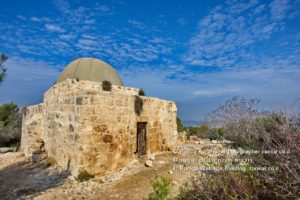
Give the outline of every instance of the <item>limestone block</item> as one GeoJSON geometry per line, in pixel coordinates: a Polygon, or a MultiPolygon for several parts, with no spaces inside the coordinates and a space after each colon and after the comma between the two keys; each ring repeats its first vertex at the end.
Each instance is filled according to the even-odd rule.
{"type": "Polygon", "coordinates": [[[110,135],[107,134],[103,136],[103,142],[106,143],[112,143],[113,139],[113,137],[114,136],[110,135]]]}
{"type": "Polygon", "coordinates": [[[90,115],[95,114],[95,107],[93,106],[83,106],[81,112],[82,115],[86,115],[86,116],[90,115]]]}
{"type": "Polygon", "coordinates": [[[153,167],[153,161],[149,160],[146,160],[145,165],[147,167],[153,167]]]}

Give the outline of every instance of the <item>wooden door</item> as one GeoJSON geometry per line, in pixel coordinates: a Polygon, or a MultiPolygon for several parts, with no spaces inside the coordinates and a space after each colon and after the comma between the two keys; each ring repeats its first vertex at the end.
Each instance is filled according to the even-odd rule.
{"type": "Polygon", "coordinates": [[[147,123],[145,122],[138,122],[137,125],[137,150],[136,150],[138,157],[143,156],[141,155],[146,155],[146,127],[147,123]]]}

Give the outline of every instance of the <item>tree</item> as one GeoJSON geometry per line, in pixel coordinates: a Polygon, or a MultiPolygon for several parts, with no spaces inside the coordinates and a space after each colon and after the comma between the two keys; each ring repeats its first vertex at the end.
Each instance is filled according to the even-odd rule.
{"type": "Polygon", "coordinates": [[[3,64],[8,58],[6,54],[2,53],[0,56],[0,83],[2,82],[5,76],[6,72],[6,68],[4,68],[3,64]]]}
{"type": "Polygon", "coordinates": [[[5,146],[10,144],[19,142],[21,134],[21,113],[20,115],[19,109],[17,105],[13,103],[7,103],[0,106],[0,146],[5,146]]]}
{"type": "Polygon", "coordinates": [[[7,103],[0,106],[0,128],[3,127],[10,126],[14,121],[15,117],[17,114],[19,110],[18,106],[16,104],[12,103],[7,103]]]}
{"type": "Polygon", "coordinates": [[[177,128],[178,132],[182,132],[186,130],[186,129],[182,123],[182,122],[178,116],[177,119],[177,128]]]}
{"type": "Polygon", "coordinates": [[[229,125],[243,120],[256,118],[260,113],[257,107],[257,106],[260,102],[260,100],[256,98],[250,98],[248,99],[243,97],[239,97],[235,96],[237,97],[233,97],[225,102],[225,104],[221,105],[206,117],[205,121],[208,125],[217,127],[229,125]]]}

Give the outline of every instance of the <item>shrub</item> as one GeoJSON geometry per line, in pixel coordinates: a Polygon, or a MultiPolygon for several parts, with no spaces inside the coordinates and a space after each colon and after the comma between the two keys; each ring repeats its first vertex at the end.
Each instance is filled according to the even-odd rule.
{"type": "Polygon", "coordinates": [[[102,82],[102,89],[105,91],[111,91],[112,89],[112,85],[110,81],[105,80],[103,81],[102,82]]]}
{"type": "MultiPolygon", "coordinates": [[[[262,149],[269,150],[286,151],[291,150],[286,154],[271,154],[247,155],[247,158],[251,158],[253,162],[251,166],[266,166],[279,167],[274,171],[255,171],[251,173],[246,170],[246,172],[234,171],[205,172],[199,177],[191,181],[189,185],[185,186],[182,190],[178,198],[179,200],[200,199],[293,199],[297,199],[300,195],[300,125],[298,115],[292,114],[288,112],[259,112],[251,107],[252,103],[245,103],[245,99],[242,98],[240,102],[236,100],[232,103],[227,104],[226,109],[223,107],[222,115],[218,115],[217,122],[223,122],[222,127],[215,129],[215,132],[232,141],[234,147],[240,147],[244,149],[262,149]],[[241,111],[236,115],[236,110],[250,111],[245,116],[241,111]]],[[[210,127],[215,127],[213,123],[210,127]]],[[[213,128],[209,128],[208,130],[213,130],[213,128]]]]}
{"type": "Polygon", "coordinates": [[[220,127],[236,123],[237,121],[241,121],[245,119],[251,119],[255,118],[260,115],[260,113],[257,108],[258,104],[259,104],[260,100],[256,98],[247,98],[249,99],[242,97],[233,97],[225,102],[224,104],[218,107],[212,112],[206,116],[205,121],[209,126],[216,127],[220,127]]]}
{"type": "Polygon", "coordinates": [[[139,89],[138,95],[141,96],[145,96],[145,93],[143,89],[139,89]]]}
{"type": "Polygon", "coordinates": [[[205,200],[234,199],[279,199],[274,191],[270,190],[266,190],[267,185],[263,183],[263,181],[254,174],[239,172],[229,171],[223,172],[202,173],[196,178],[188,185],[188,184],[181,188],[181,192],[177,198],[179,200],[194,200],[201,199],[205,200]]]}
{"type": "Polygon", "coordinates": [[[279,200],[290,199],[295,199],[300,196],[299,189],[299,185],[289,183],[285,178],[286,173],[282,170],[278,171],[250,171],[248,172],[234,171],[204,172],[192,180],[189,184],[185,184],[181,189],[180,193],[177,197],[177,200],[196,200],[201,199],[205,200],[234,199],[254,199],[252,200],[265,199],[279,200]]]}
{"type": "Polygon", "coordinates": [[[186,131],[186,129],[182,123],[179,117],[177,117],[177,131],[180,132],[186,131]]]}
{"type": "Polygon", "coordinates": [[[170,179],[165,177],[161,177],[157,178],[153,181],[151,183],[153,190],[154,191],[149,194],[149,200],[171,200],[171,190],[172,184],[170,179]]]}
{"type": "Polygon", "coordinates": [[[206,125],[200,125],[202,126],[194,127],[189,127],[186,129],[188,136],[189,137],[193,135],[203,139],[218,140],[222,140],[225,133],[223,128],[211,128],[206,125]]]}
{"type": "Polygon", "coordinates": [[[80,171],[78,175],[77,179],[79,182],[83,182],[91,179],[95,177],[94,176],[90,174],[86,171],[84,170],[85,171],[80,171]]]}
{"type": "Polygon", "coordinates": [[[135,100],[134,105],[135,112],[138,116],[139,115],[142,113],[143,109],[143,99],[138,96],[135,96],[135,100]]]}
{"type": "Polygon", "coordinates": [[[45,163],[47,167],[49,167],[57,164],[56,160],[53,158],[49,157],[47,158],[45,163]]]}
{"type": "Polygon", "coordinates": [[[19,143],[21,136],[21,114],[19,111],[19,109],[16,104],[12,103],[7,103],[0,106],[0,146],[14,146],[19,143]]]}

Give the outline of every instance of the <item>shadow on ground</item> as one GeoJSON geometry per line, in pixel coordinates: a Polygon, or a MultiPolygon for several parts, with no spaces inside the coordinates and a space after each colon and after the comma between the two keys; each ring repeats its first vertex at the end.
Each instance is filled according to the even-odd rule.
{"type": "Polygon", "coordinates": [[[60,171],[52,167],[48,167],[42,163],[34,163],[23,161],[8,166],[0,170],[0,199],[6,200],[15,199],[24,199],[30,195],[31,198],[46,190],[63,184],[66,179],[69,175],[69,173],[65,171],[60,171]]]}

